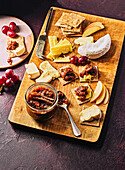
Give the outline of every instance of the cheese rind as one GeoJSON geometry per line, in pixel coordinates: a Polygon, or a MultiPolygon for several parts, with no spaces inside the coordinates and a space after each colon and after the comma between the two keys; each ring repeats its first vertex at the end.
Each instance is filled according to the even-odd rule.
{"type": "Polygon", "coordinates": [[[29,78],[34,79],[40,76],[40,73],[37,67],[34,63],[28,63],[30,64],[25,64],[26,72],[28,73],[29,77],[29,78]]]}

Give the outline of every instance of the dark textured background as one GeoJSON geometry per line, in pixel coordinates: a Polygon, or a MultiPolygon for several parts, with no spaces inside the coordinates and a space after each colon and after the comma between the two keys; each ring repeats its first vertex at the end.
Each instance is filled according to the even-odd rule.
{"type": "MultiPolygon", "coordinates": [[[[125,169],[125,100],[125,60],[122,56],[118,70],[111,100],[110,105],[99,141],[96,143],[90,143],[82,141],[74,140],[60,136],[42,132],[31,129],[24,127],[12,125],[8,122],[8,116],[18,90],[19,84],[12,90],[7,92],[0,95],[0,170],[121,170],[125,169]]],[[[125,20],[125,0],[56,0],[22,0],[18,2],[14,0],[8,1],[2,1],[2,3],[0,6],[0,14],[4,14],[8,15],[15,16],[23,20],[30,26],[33,31],[35,38],[35,43],[43,23],[46,15],[48,11],[51,6],[55,6],[78,11],[91,14],[113,18],[121,20],[125,20]]],[[[24,62],[14,68],[14,72],[19,74],[21,80],[22,79],[25,71],[24,64],[28,63],[30,56],[24,62]]],[[[0,75],[3,75],[5,70],[0,70],[0,75]]],[[[123,51],[124,55],[125,57],[125,51],[123,51]]]]}

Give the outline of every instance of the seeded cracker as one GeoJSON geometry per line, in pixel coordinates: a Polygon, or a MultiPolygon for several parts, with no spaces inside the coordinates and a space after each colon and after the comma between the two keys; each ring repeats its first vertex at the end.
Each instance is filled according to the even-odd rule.
{"type": "Polygon", "coordinates": [[[55,26],[64,27],[71,29],[71,28],[72,27],[67,24],[68,20],[69,13],[67,13],[63,12],[62,15],[56,23],[55,26]]]}
{"type": "Polygon", "coordinates": [[[77,27],[85,20],[85,18],[79,15],[72,13],[70,13],[69,19],[69,23],[67,23],[71,26],[76,28],[77,27]]]}
{"type": "Polygon", "coordinates": [[[85,18],[79,15],[72,13],[66,13],[64,11],[62,15],[56,23],[55,25],[57,26],[69,28],[69,29],[73,27],[75,27],[75,28],[79,26],[85,19],[85,18]]]}

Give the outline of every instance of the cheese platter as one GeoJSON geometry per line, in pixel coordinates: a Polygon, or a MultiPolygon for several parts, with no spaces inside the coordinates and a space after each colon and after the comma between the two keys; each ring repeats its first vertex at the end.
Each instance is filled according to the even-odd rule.
{"type": "MultiPolygon", "coordinates": [[[[51,7],[53,8],[53,13],[49,27],[45,46],[44,51],[45,61],[37,57],[36,52],[38,41],[37,42],[31,57],[30,63],[34,63],[39,70],[42,77],[35,79],[30,79],[27,71],[25,74],[17,95],[14,103],[8,118],[10,122],[41,130],[43,131],[55,133],[61,135],[92,142],[96,142],[99,138],[105,118],[111,94],[119,60],[125,32],[125,23],[122,21],[92,15],[78,12],[55,7],[51,7]],[[54,117],[44,123],[36,120],[29,115],[27,111],[24,98],[25,98],[25,93],[28,87],[32,85],[36,82],[45,81],[46,80],[58,91],[62,91],[66,96],[70,104],[68,108],[70,113],[81,132],[81,136],[77,137],[73,135],[72,128],[65,111],[58,107],[54,110],[54,117]],[[82,70],[82,75],[86,75],[88,84],[92,91],[90,95],[90,100],[79,105],[76,100],[72,92],[73,88],[77,96],[77,100],[84,101],[86,97],[89,93],[87,92],[88,86],[85,87],[86,82],[80,82],[79,78],[79,67],[83,66],[83,67],[87,64],[91,64],[84,70],[84,74],[82,70]],[[80,45],[81,41],[75,40],[79,37],[88,37],[89,35],[94,37],[88,41],[86,38],[82,39],[82,43],[86,43],[80,45]],[[97,67],[98,69],[98,77],[97,81],[92,81],[91,78],[95,75],[97,75],[97,67]],[[83,115],[84,119],[80,118],[81,114],[88,113],[89,110],[89,114],[83,115]],[[77,50],[82,47],[82,52],[87,56],[83,57],[83,53],[81,55],[81,50],[77,50]],[[74,72],[78,75],[78,78],[76,80],[74,72]],[[55,62],[59,59],[62,62],[55,62]],[[69,18],[73,18],[69,22],[69,18]],[[82,119],[82,123],[80,123],[80,119],[82,119]],[[89,47],[85,48],[86,44],[89,47]],[[61,73],[60,70],[64,70],[61,73]],[[63,80],[63,83],[59,80],[63,80]],[[90,110],[93,112],[90,114],[90,110]],[[97,114],[93,113],[97,111],[97,114]],[[120,28],[120,31],[117,29],[120,28]]],[[[48,16],[47,15],[39,36],[43,34],[45,29],[48,16]]]]}

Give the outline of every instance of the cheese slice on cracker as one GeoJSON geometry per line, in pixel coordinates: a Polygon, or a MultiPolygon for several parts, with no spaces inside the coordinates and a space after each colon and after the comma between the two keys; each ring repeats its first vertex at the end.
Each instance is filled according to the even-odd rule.
{"type": "Polygon", "coordinates": [[[12,38],[8,37],[7,40],[7,48],[8,46],[8,45],[12,43],[12,42],[16,42],[17,43],[17,47],[14,49],[13,50],[7,49],[7,51],[9,54],[9,56],[10,58],[20,56],[26,53],[26,50],[24,42],[24,37],[20,36],[19,36],[15,38],[12,38]]]}
{"type": "Polygon", "coordinates": [[[101,117],[102,117],[102,113],[100,108],[96,105],[92,105],[92,106],[85,109],[81,111],[79,115],[80,115],[80,120],[81,124],[89,125],[94,126],[99,126],[101,117]],[[97,121],[95,123],[91,123],[95,120],[97,121]]]}

